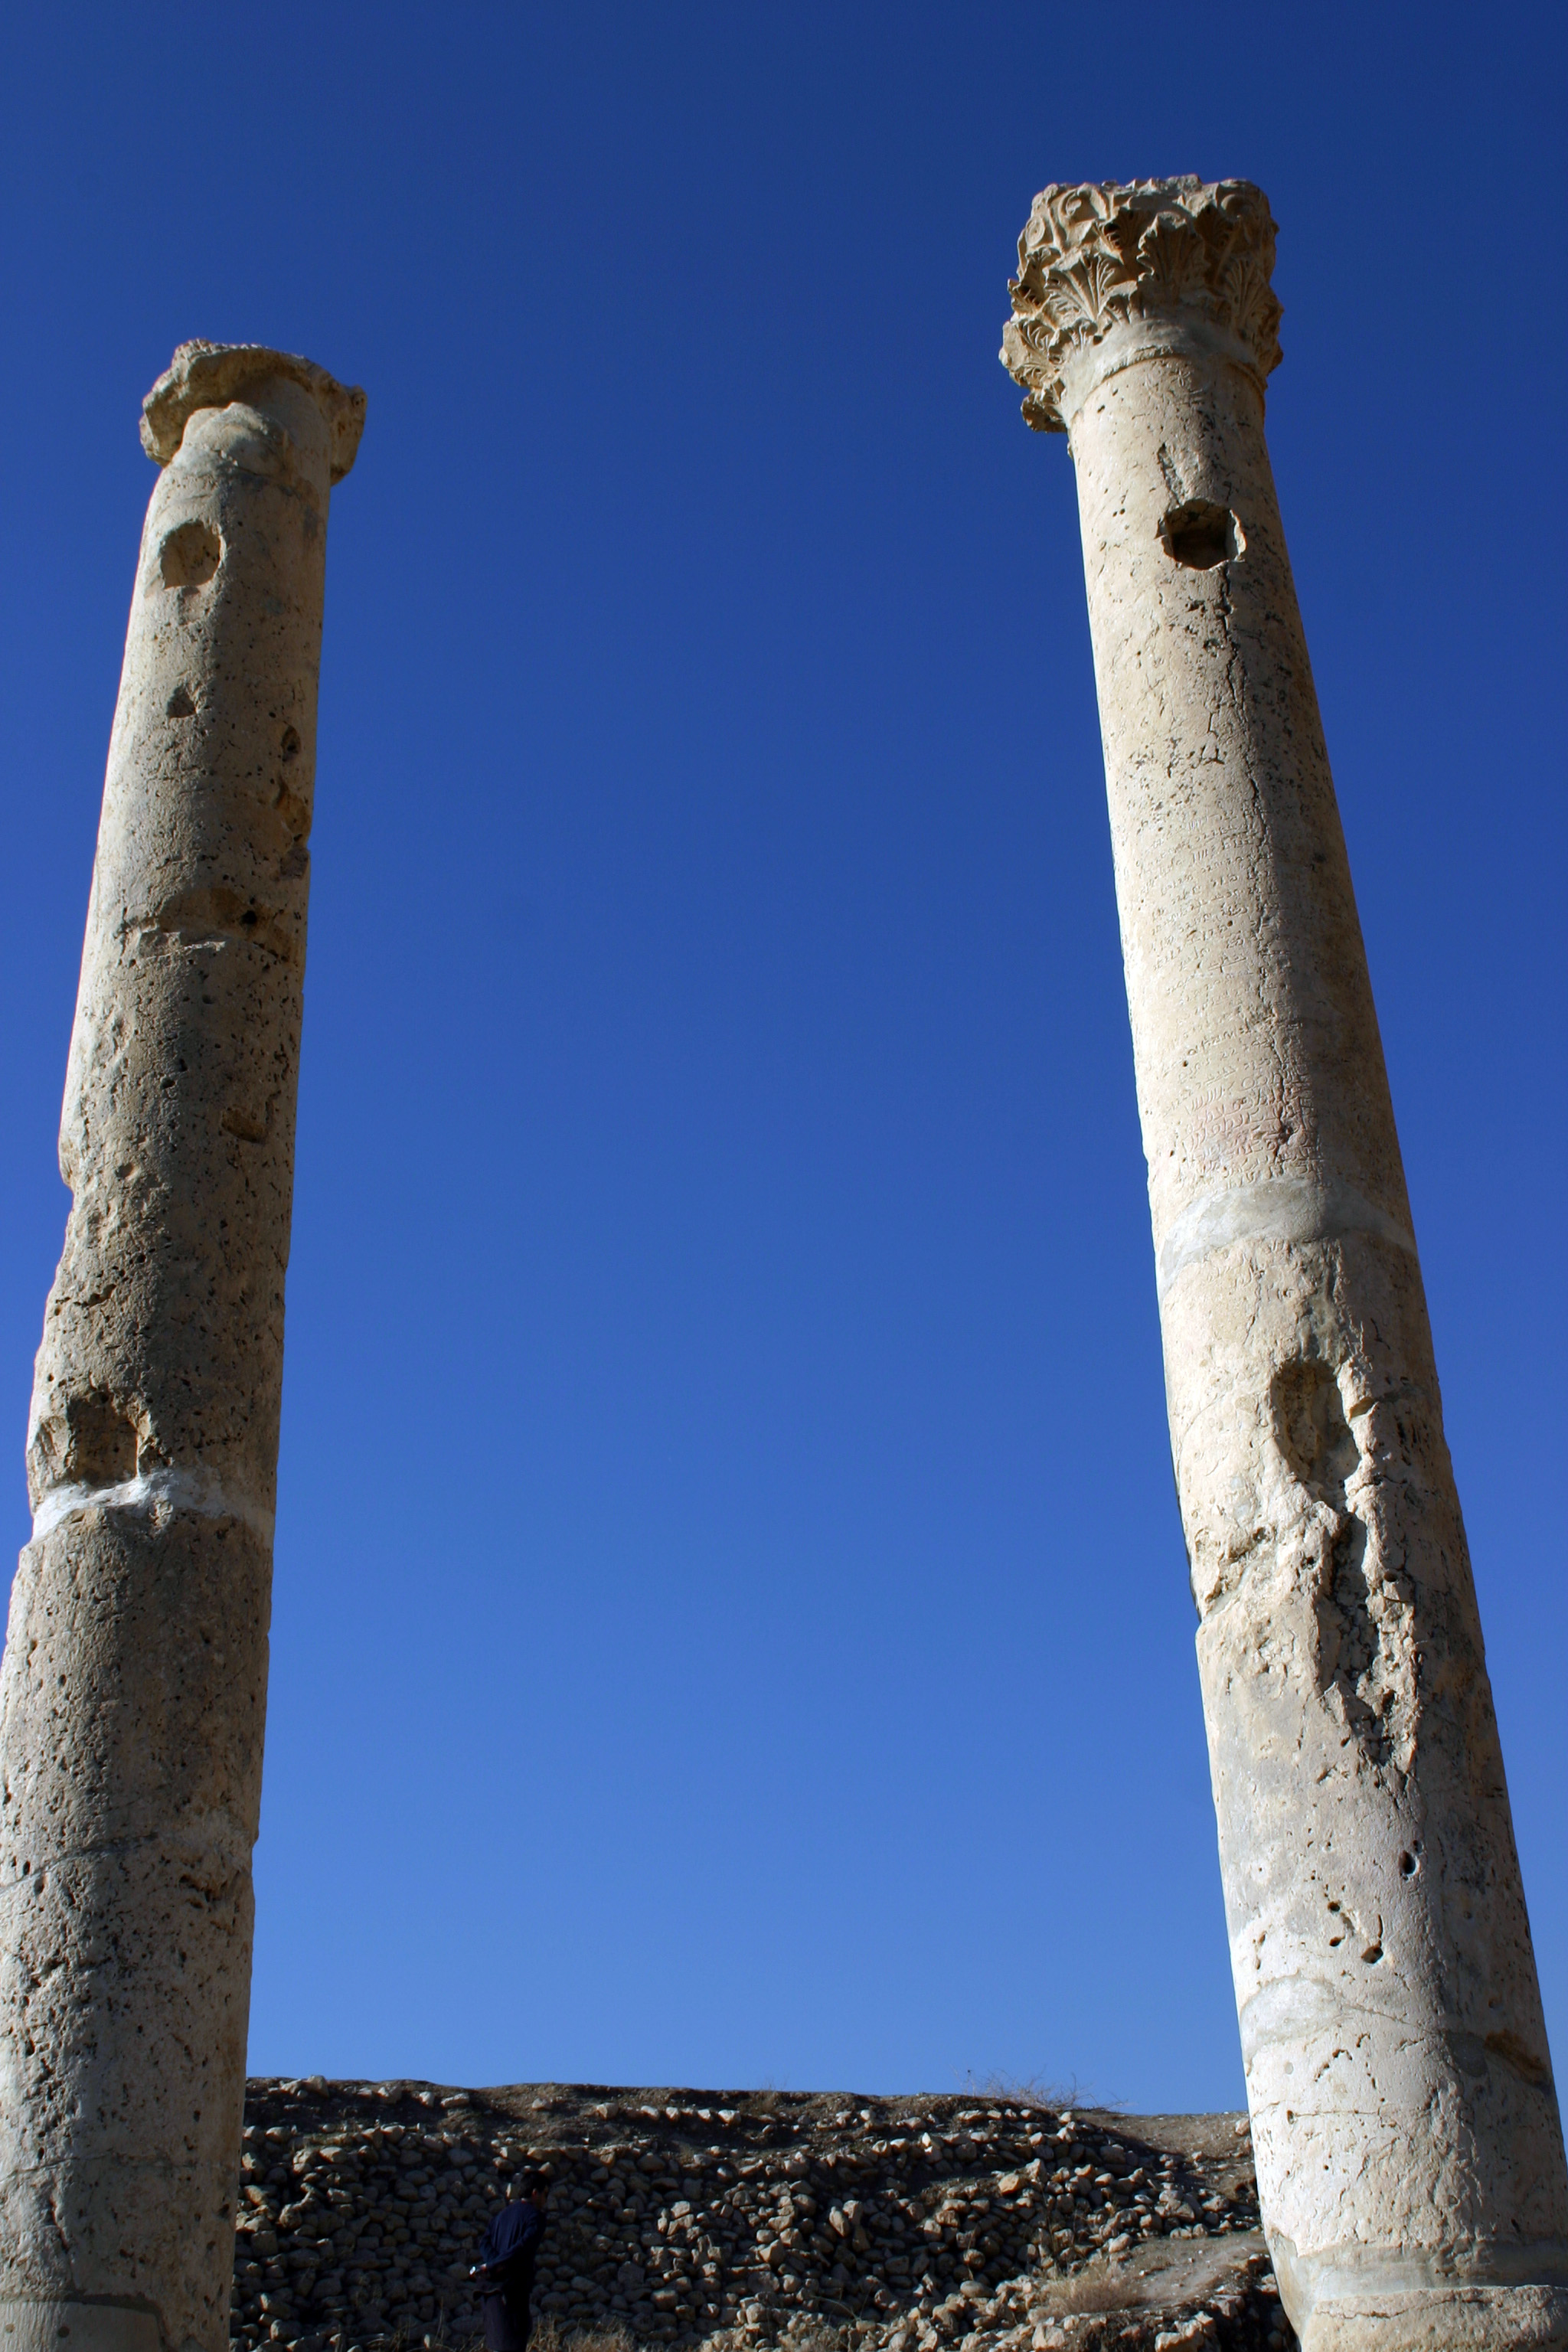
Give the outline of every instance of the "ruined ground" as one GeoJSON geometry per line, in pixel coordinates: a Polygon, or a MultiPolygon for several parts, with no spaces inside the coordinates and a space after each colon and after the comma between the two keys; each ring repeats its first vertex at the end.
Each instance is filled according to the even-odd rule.
{"type": "Polygon", "coordinates": [[[1293,2347],[1261,2237],[1244,2116],[1142,2117],[1049,2107],[1021,2098],[724,2093],[531,2084],[471,2092],[414,2083],[353,2084],[310,2080],[248,2084],[232,2326],[237,2347],[270,2340],[306,2352],[349,2352],[353,2346],[463,2344],[479,2331],[468,2275],[477,2241],[511,2172],[531,2163],[551,2172],[550,2231],[535,2294],[539,2352],[607,2347],[838,2347],[838,2352],[1080,2352],[1293,2347]]]}

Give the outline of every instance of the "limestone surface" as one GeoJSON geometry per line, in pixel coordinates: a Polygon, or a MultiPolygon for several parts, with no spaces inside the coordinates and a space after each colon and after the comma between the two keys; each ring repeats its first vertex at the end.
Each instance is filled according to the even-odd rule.
{"type": "Polygon", "coordinates": [[[1068,434],[1075,468],[1160,1296],[1172,1444],[1190,1564],[1231,1950],[1266,2226],[1285,2300],[1309,2352],[1568,2344],[1568,2173],[1466,1539],[1444,1430],[1424,1290],[1353,891],[1264,436],[1264,383],[1279,358],[1268,205],[1248,183],[1184,180],[1044,191],[1024,233],[1003,360],[1025,388],[1027,421],[1068,434]]]}
{"type": "Polygon", "coordinates": [[[16,2352],[71,2338],[79,2352],[214,2352],[225,2342],[251,1959],[251,1851],[258,1822],[329,488],[353,460],[364,404],[306,362],[265,349],[186,345],[147,401],[145,441],[161,466],[142,542],[109,761],[59,1143],[72,1205],[37,1365],[26,1454],[35,1528],[13,1586],[0,1705],[0,2319],[16,2352]]]}

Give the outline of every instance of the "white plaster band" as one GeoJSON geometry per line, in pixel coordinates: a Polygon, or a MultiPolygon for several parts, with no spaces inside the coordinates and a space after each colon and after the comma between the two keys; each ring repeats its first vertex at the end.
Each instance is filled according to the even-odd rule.
{"type": "MultiPolygon", "coordinates": [[[[205,1517],[233,1518],[245,1525],[269,1545],[274,1539],[275,1516],[247,1497],[226,1491],[212,1471],[172,1468],[151,1471],[113,1486],[65,1485],[49,1490],[41,1500],[33,1518],[33,1540],[38,1541],[72,1515],[91,1508],[122,1509],[146,1514],[160,1507],[205,1517]]],[[[0,2352],[8,2350],[0,2337],[0,2352]]]]}
{"type": "Polygon", "coordinates": [[[1184,312],[1129,319],[1111,328],[1100,341],[1081,345],[1063,364],[1057,405],[1069,433],[1079,411],[1093,392],[1112,376],[1145,360],[1173,356],[1207,361],[1218,360],[1239,368],[1256,385],[1262,401],[1266,387],[1254,352],[1238,338],[1203,318],[1184,312]]]}
{"type": "MultiPolygon", "coordinates": [[[[1470,2252],[1342,2244],[1300,2255],[1282,2233],[1271,2232],[1268,2244],[1283,2290],[1299,2294],[1301,2307],[1318,2315],[1325,2304],[1374,2301],[1395,2297],[1417,2299],[1466,2292],[1502,2299],[1536,2294],[1558,2322],[1568,2317],[1568,2246],[1552,2241],[1523,2245],[1481,2242],[1470,2252]]],[[[1447,2348],[1469,2339],[1448,2335],[1430,2339],[1447,2348]]],[[[1531,2343],[1538,2339],[1527,2336],[1507,2341],[1531,2343]]]]}
{"type": "Polygon", "coordinates": [[[43,2302],[0,2300],[0,2352],[159,2352],[161,2333],[156,2316],[148,2309],[117,2303],[63,2300],[43,2302]]]}
{"type": "Polygon", "coordinates": [[[1359,1233],[1378,1238],[1414,1256],[1418,1255],[1414,1236],[1397,1221],[1342,1183],[1294,1176],[1263,1180],[1199,1197],[1178,1214],[1160,1244],[1158,1254],[1158,1291],[1162,1301],[1177,1275],[1196,1261],[1244,1243],[1280,1243],[1300,1244],[1328,1242],[1359,1233]]]}

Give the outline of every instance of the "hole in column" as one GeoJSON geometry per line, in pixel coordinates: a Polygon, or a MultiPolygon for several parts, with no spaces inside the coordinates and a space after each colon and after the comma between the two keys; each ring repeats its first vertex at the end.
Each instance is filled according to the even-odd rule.
{"type": "MultiPolygon", "coordinates": [[[[300,842],[310,831],[310,816],[306,798],[293,789],[285,772],[277,778],[274,802],[295,841],[300,842]]],[[[287,723],[281,730],[279,743],[279,764],[284,771],[300,759],[302,749],[302,740],[299,730],[287,723]]],[[[284,874],[304,871],[303,866],[291,866],[285,861],[284,874]]]]}
{"type": "Polygon", "coordinates": [[[1383,1577],[1368,1526],[1352,1504],[1350,1488],[1361,1461],[1357,1441],[1345,1418],[1337,1381],[1328,1365],[1316,1358],[1279,1365],[1270,1384],[1275,1438],[1290,1474],[1329,1515],[1303,1530],[1316,1624],[1318,1688],[1324,1697],[1337,1691],[1342,1720],[1371,1762],[1384,1762],[1412,1705],[1406,1607],[1383,1577]]]}
{"type": "Polygon", "coordinates": [[[1223,507],[1204,499],[1191,499],[1167,511],[1159,527],[1159,536],[1172,560],[1187,569],[1211,570],[1240,556],[1245,548],[1245,539],[1234,513],[1223,507]]]}
{"type": "Polygon", "coordinates": [[[195,704],[187,688],[182,684],[171,694],[165,706],[166,716],[176,719],[187,718],[195,714],[195,704]]]}
{"type": "Polygon", "coordinates": [[[222,541],[216,530],[203,520],[193,520],[176,527],[162,542],[159,556],[161,577],[165,587],[181,589],[203,586],[215,576],[223,554],[222,541]]]}
{"type": "Polygon", "coordinates": [[[299,843],[309,831],[310,820],[310,812],[304,801],[291,791],[286,782],[279,780],[273,803],[293,839],[299,843]]]}
{"type": "Polygon", "coordinates": [[[119,1401],[97,1390],[64,1400],[36,1432],[33,1449],[47,1486],[62,1482],[97,1486],[121,1485],[134,1476],[137,1468],[138,1435],[134,1419],[119,1401]]]}
{"type": "Polygon", "coordinates": [[[1345,1418],[1335,1376],[1321,1360],[1310,1359],[1281,1364],[1273,1377],[1271,1394],[1276,1437],[1293,1474],[1312,1495],[1340,1509],[1345,1508],[1344,1486],[1359,1466],[1359,1450],[1345,1418]]]}
{"type": "Polygon", "coordinates": [[[1487,2052],[1500,2058],[1533,2088],[1543,2088],[1551,2080],[1550,2065],[1544,2057],[1536,2053],[1514,2031],[1504,2029],[1486,2034],[1483,2046],[1487,2052]]]}

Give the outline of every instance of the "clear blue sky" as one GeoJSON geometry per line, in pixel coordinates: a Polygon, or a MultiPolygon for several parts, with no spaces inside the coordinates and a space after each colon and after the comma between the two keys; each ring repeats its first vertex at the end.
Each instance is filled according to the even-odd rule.
{"type": "Polygon", "coordinates": [[[359,463],[332,507],[251,2063],[258,2071],[897,2089],[1024,2076],[1159,2107],[1242,2096],[1182,1544],[1172,1484],[1070,460],[1019,415],[995,356],[1016,235],[1045,181],[1196,171],[1256,177],[1272,197],[1286,359],[1270,393],[1269,432],[1372,958],[1475,1559],[1549,2012],[1568,2059],[1562,673],[1563,19],[1542,6],[143,6],[16,10],[4,37],[5,708],[9,915],[1,933],[3,1534],[26,1535],[22,1451],[30,1368],[67,1195],[53,1152],[109,726],[150,467],[137,404],[179,340],[259,340],[306,352],[369,393],[359,463]]]}

